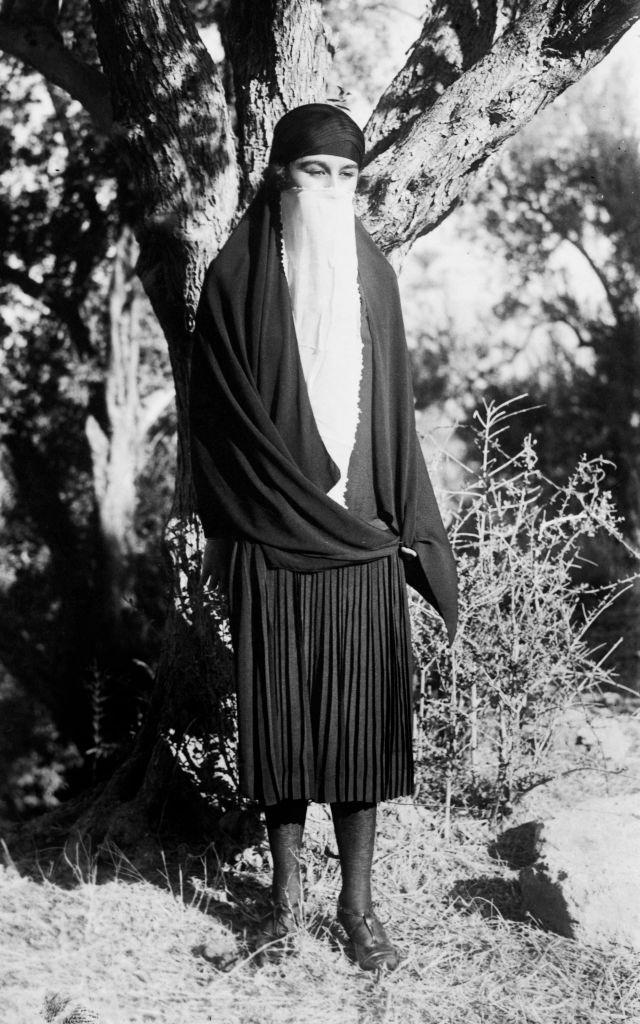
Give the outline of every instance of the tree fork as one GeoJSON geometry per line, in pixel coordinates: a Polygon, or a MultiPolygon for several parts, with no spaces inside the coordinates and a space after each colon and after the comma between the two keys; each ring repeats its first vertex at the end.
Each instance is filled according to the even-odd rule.
{"type": "Polygon", "coordinates": [[[324,100],[331,59],[329,44],[323,27],[321,5],[317,0],[269,0],[258,4],[253,0],[236,0],[228,8],[223,24],[223,39],[228,59],[232,65],[239,139],[239,153],[243,176],[242,203],[249,200],[261,180],[275,123],[288,109],[304,103],[324,100]]]}

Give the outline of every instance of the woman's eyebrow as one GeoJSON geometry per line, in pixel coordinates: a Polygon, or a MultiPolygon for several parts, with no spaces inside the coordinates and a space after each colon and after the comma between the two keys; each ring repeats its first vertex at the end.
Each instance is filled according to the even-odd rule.
{"type": "MultiPolygon", "coordinates": [[[[326,170],[330,170],[330,166],[325,162],[316,158],[309,158],[305,159],[302,159],[298,165],[300,169],[316,165],[326,170]]],[[[342,166],[339,170],[357,170],[357,165],[354,163],[350,163],[342,166]]]]}

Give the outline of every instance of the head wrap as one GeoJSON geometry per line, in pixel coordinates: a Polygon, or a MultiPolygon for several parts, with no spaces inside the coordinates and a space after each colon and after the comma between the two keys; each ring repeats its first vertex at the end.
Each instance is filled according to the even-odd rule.
{"type": "Polygon", "coordinates": [[[283,116],[275,126],[269,163],[285,165],[304,156],[324,154],[342,157],[353,160],[361,168],[364,156],[365,142],[363,132],[352,118],[343,110],[330,104],[320,103],[310,103],[295,108],[283,116]]]}

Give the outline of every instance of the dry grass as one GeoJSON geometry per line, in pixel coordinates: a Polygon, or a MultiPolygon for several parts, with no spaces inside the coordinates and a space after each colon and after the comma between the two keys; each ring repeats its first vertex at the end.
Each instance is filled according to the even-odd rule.
{"type": "Polygon", "coordinates": [[[435,821],[425,813],[390,805],[382,813],[375,877],[380,913],[407,957],[396,973],[377,977],[364,974],[349,959],[333,915],[338,884],[337,861],[323,853],[332,840],[330,826],[322,808],[314,809],[305,854],[308,893],[307,924],[297,938],[295,950],[281,963],[258,964],[249,943],[263,909],[270,877],[265,856],[259,866],[220,867],[210,851],[203,857],[184,856],[174,870],[139,873],[123,858],[114,860],[113,869],[100,881],[91,860],[75,853],[73,860],[75,879],[65,887],[49,879],[42,860],[42,874],[24,875],[9,867],[0,873],[0,941],[3,951],[1,1024],[32,1024],[42,1020],[42,1000],[47,990],[80,996],[100,1013],[102,1024],[214,1024],[375,1024],[517,1024],[638,1024],[640,1020],[640,964],[637,956],[623,951],[602,952],[546,933],[518,917],[517,874],[488,857],[485,825],[460,821],[454,839],[445,843],[435,821]]]}

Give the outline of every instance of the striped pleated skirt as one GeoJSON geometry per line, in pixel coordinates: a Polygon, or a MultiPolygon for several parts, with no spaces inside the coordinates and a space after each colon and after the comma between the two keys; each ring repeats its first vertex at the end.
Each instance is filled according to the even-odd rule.
{"type": "Polygon", "coordinates": [[[236,546],[230,577],[230,606],[238,705],[240,792],[267,805],[294,798],[321,802],[352,801],[377,802],[413,792],[412,723],[412,658],[407,594],[402,559],[395,553],[366,563],[309,572],[267,568],[260,546],[242,542],[236,546]]]}

